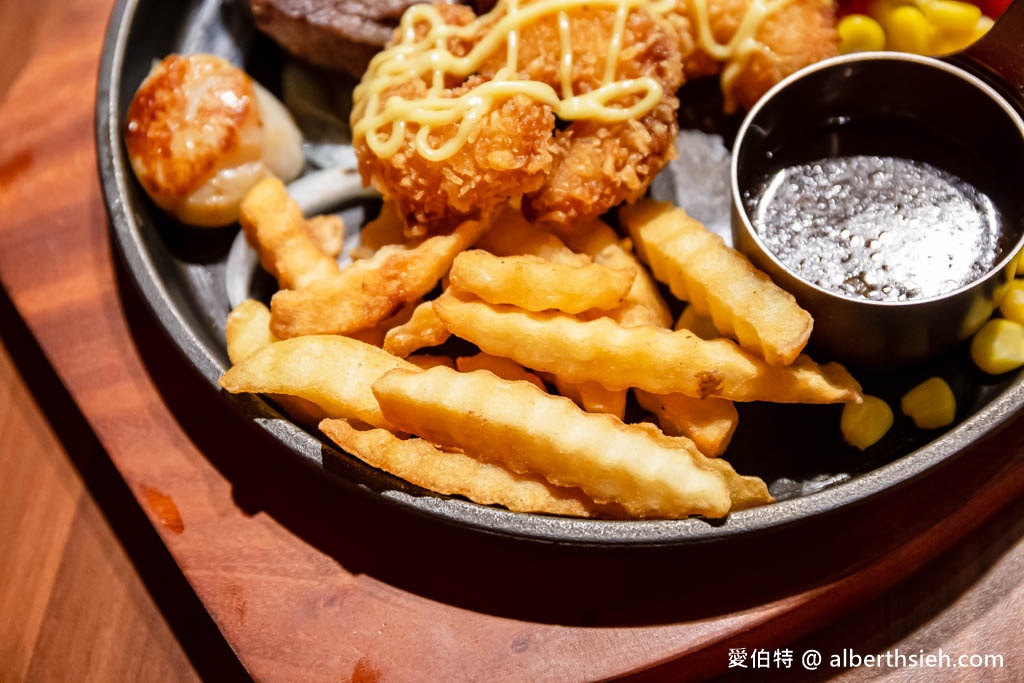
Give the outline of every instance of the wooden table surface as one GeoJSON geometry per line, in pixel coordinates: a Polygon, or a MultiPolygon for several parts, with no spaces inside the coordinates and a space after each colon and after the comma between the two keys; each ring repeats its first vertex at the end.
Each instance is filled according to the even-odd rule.
{"type": "Polygon", "coordinates": [[[247,431],[176,353],[112,258],[92,155],[92,91],[109,0],[40,1],[0,5],[0,470],[0,680],[304,680],[528,679],[582,680],[631,674],[648,679],[702,678],[719,672],[740,680],[841,678],[845,680],[1021,680],[1024,676],[1024,515],[1024,423],[1022,419],[931,480],[906,487],[881,510],[864,508],[863,518],[796,541],[777,539],[698,554],[612,553],[517,544],[444,528],[354,496],[247,431]],[[862,655],[890,651],[1003,656],[1004,667],[970,670],[838,668],[799,669],[799,654],[813,648],[828,656],[849,649],[862,655]],[[786,648],[797,654],[796,670],[726,670],[729,648],[786,648]],[[707,578],[692,564],[703,559],[726,572],[707,578]]]}

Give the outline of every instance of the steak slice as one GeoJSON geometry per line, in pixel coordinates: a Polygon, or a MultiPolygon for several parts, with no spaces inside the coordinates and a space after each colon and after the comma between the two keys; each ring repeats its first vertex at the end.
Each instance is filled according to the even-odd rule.
{"type": "Polygon", "coordinates": [[[405,9],[421,0],[248,0],[257,28],[268,35],[287,51],[300,59],[318,66],[345,71],[357,78],[363,74],[371,57],[391,38],[393,31],[405,9]]]}

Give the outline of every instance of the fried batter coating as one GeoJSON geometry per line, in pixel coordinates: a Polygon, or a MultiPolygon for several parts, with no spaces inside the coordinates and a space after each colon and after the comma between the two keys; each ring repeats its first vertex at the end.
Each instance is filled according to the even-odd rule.
{"type": "Polygon", "coordinates": [[[838,39],[834,3],[826,0],[765,0],[766,13],[752,34],[749,53],[741,45],[724,59],[709,53],[717,50],[701,40],[696,10],[702,6],[706,7],[710,39],[719,46],[726,46],[735,38],[752,6],[752,0],[677,0],[675,9],[665,15],[680,35],[680,48],[684,57],[685,80],[725,73],[722,85],[727,109],[749,108],[768,90],[780,80],[803,67],[837,54],[838,39]]]}
{"type": "MultiPolygon", "coordinates": [[[[421,127],[415,122],[407,122],[405,140],[394,155],[386,158],[375,155],[364,138],[355,139],[354,146],[363,179],[385,197],[394,201],[407,226],[406,233],[411,237],[446,232],[467,218],[478,217],[509,198],[540,187],[553,164],[551,136],[555,121],[551,108],[518,94],[502,102],[474,124],[466,143],[452,156],[439,163],[424,158],[416,149],[416,135],[421,127]]],[[[431,88],[431,75],[414,75],[410,79],[381,94],[381,102],[394,95],[409,101],[426,96],[431,88]]],[[[467,26],[477,18],[470,7],[440,3],[433,6],[447,25],[467,26]]],[[[460,82],[448,75],[442,97],[456,98],[467,93],[485,80],[477,75],[460,82]]],[[[432,128],[427,139],[431,147],[439,147],[457,133],[457,124],[432,128]]],[[[446,48],[455,56],[465,56],[473,45],[471,40],[450,39],[446,48]]],[[[366,113],[366,102],[356,98],[351,121],[357,121],[366,113]]],[[[417,38],[422,39],[429,26],[415,26],[417,38]]],[[[394,132],[394,123],[381,130],[386,137],[394,132]]]]}
{"type": "MultiPolygon", "coordinates": [[[[678,129],[676,114],[679,102],[675,94],[684,81],[679,43],[668,24],[649,12],[637,9],[627,14],[621,37],[621,47],[616,57],[612,47],[616,34],[617,8],[595,6],[551,15],[524,28],[519,36],[519,65],[527,78],[546,83],[558,91],[563,88],[561,66],[565,56],[559,47],[563,34],[568,36],[571,59],[571,93],[588,93],[601,87],[609,73],[621,81],[650,76],[661,86],[662,94],[654,108],[642,118],[616,122],[587,119],[572,121],[565,129],[554,132],[554,165],[541,190],[526,193],[523,203],[524,214],[533,221],[554,224],[567,231],[625,201],[633,201],[643,195],[653,178],[676,155],[675,140],[678,129]],[[615,58],[614,69],[610,73],[608,59],[615,58]]],[[[614,101],[617,106],[628,107],[640,99],[640,94],[614,101]]]]}
{"type": "MultiPolygon", "coordinates": [[[[524,96],[515,96],[499,105],[476,124],[466,144],[451,157],[439,163],[424,158],[416,152],[414,139],[408,139],[397,153],[386,159],[374,155],[363,140],[355,145],[363,178],[385,197],[393,199],[407,226],[406,235],[413,237],[446,232],[469,217],[479,217],[511,197],[539,188],[550,171],[553,160],[551,134],[555,122],[551,107],[536,104],[524,96]]],[[[432,146],[438,146],[453,135],[455,126],[446,126],[432,131],[429,139],[432,146]]],[[[452,91],[453,97],[468,86],[452,91]]]]}
{"type": "MultiPolygon", "coordinates": [[[[456,222],[510,199],[524,197],[524,211],[533,219],[564,225],[601,214],[623,201],[639,197],[656,174],[675,154],[677,100],[674,94],[682,82],[681,55],[671,25],[641,7],[597,5],[550,11],[519,26],[511,50],[506,35],[487,46],[489,51],[476,72],[460,84],[448,74],[442,97],[453,100],[494,79],[547,85],[552,97],[567,99],[596,91],[612,82],[646,78],[656,83],[656,102],[641,118],[623,121],[597,120],[583,116],[556,130],[554,108],[541,97],[518,94],[498,98],[494,108],[473,123],[471,135],[455,154],[439,162],[427,160],[418,150],[415,134],[422,128],[417,121],[406,121],[406,137],[396,153],[387,157],[377,155],[358,135],[355,145],[364,179],[397,204],[412,235],[443,231],[456,222]],[[563,72],[564,53],[571,55],[571,63],[563,72]]],[[[508,6],[502,5],[481,19],[475,34],[447,44],[448,52],[460,57],[487,40],[488,33],[509,16],[508,6]]],[[[379,97],[380,103],[395,95],[410,101],[428,95],[434,74],[415,75],[379,97]]],[[[609,97],[604,105],[620,111],[642,102],[651,88],[640,87],[609,97]]],[[[471,13],[468,8],[433,5],[447,25],[469,26],[471,13]]],[[[432,127],[426,141],[435,149],[456,136],[459,123],[432,127]]],[[[366,104],[357,97],[353,123],[366,113],[366,104]]],[[[383,139],[397,129],[390,122],[379,130],[383,139]]],[[[527,11],[544,0],[519,3],[519,11],[527,11]]],[[[419,39],[429,30],[413,25],[419,39]]],[[[396,33],[396,45],[404,39],[401,27],[396,33]]]]}

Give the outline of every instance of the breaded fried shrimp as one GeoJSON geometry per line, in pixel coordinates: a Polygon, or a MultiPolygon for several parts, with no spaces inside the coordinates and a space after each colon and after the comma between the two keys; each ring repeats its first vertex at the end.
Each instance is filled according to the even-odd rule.
{"type": "MultiPolygon", "coordinates": [[[[625,83],[648,76],[660,85],[661,97],[645,115],[616,122],[594,117],[575,120],[554,134],[555,161],[545,184],[537,192],[528,192],[523,203],[524,213],[533,220],[569,229],[619,204],[639,198],[663,166],[675,156],[678,100],[674,94],[683,83],[682,60],[676,37],[666,22],[646,10],[623,13],[619,6],[597,6],[586,10],[560,11],[524,28],[519,37],[520,68],[528,77],[562,91],[563,96],[595,91],[614,78],[625,83]],[[551,45],[561,45],[561,50],[552,50],[551,45]]],[[[643,93],[615,100],[617,107],[633,105],[643,93]]]]}
{"type": "Polygon", "coordinates": [[[836,32],[835,5],[829,0],[673,0],[674,7],[664,15],[679,33],[686,80],[721,74],[721,85],[727,109],[749,108],[779,80],[803,67],[837,54],[838,37],[836,32]]]}

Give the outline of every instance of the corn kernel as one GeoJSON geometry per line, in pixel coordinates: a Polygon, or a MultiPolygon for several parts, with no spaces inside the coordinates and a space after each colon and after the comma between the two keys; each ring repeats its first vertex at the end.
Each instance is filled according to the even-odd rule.
{"type": "Polygon", "coordinates": [[[956,406],[956,399],[951,389],[946,381],[938,377],[932,377],[912,389],[904,395],[901,401],[901,410],[906,416],[910,417],[918,428],[925,429],[934,429],[950,425],[955,418],[956,406]]]}
{"type": "Polygon", "coordinates": [[[1024,324],[1024,279],[1015,279],[1008,286],[1003,299],[1000,304],[999,309],[1003,316],[1017,323],[1024,324]]]}
{"type": "Polygon", "coordinates": [[[969,46],[975,39],[973,34],[956,34],[952,36],[938,35],[934,35],[927,54],[930,56],[942,56],[949,55],[962,50],[969,46]]]}
{"type": "Polygon", "coordinates": [[[845,404],[842,412],[840,424],[843,437],[847,443],[863,451],[877,442],[887,433],[892,426],[894,421],[893,411],[885,401],[875,396],[864,395],[862,404],[850,403],[845,404]]]}
{"type": "Polygon", "coordinates": [[[866,51],[877,51],[885,48],[885,33],[880,24],[871,17],[861,14],[852,14],[844,17],[839,21],[837,28],[839,39],[839,52],[843,54],[866,51]]]}
{"type": "Polygon", "coordinates": [[[991,29],[995,22],[993,18],[986,16],[981,16],[972,32],[973,34],[973,39],[976,40],[983,36],[991,29]]]}
{"type": "Polygon", "coordinates": [[[989,321],[973,338],[970,349],[971,358],[980,369],[987,373],[995,375],[1011,371],[1024,365],[1024,325],[1012,320],[998,318],[989,321]]]}
{"type": "Polygon", "coordinates": [[[929,23],[944,33],[954,33],[969,34],[973,33],[978,21],[983,16],[979,6],[954,0],[922,0],[918,5],[929,23]]]}
{"type": "Polygon", "coordinates": [[[885,28],[888,39],[888,49],[919,54],[925,54],[929,49],[932,28],[921,10],[913,6],[906,5],[894,8],[887,16],[881,19],[881,23],[885,28]]]}

